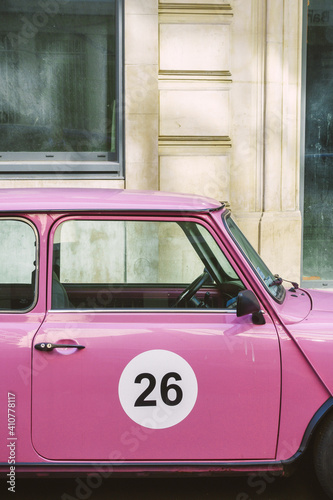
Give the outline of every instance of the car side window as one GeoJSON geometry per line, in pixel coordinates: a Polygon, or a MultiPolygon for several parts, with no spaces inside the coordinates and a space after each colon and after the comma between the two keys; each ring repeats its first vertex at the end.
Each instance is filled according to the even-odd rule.
{"type": "Polygon", "coordinates": [[[32,226],[28,223],[22,220],[10,219],[1,219],[0,225],[0,312],[13,311],[22,311],[30,309],[34,305],[36,294],[36,235],[32,226]]]}
{"type": "Polygon", "coordinates": [[[230,302],[244,286],[214,239],[206,228],[194,222],[156,221],[81,220],[68,220],[60,224],[55,231],[53,250],[52,309],[66,309],[70,308],[87,309],[122,308],[129,309],[202,308],[223,308],[230,307],[230,302]]]}

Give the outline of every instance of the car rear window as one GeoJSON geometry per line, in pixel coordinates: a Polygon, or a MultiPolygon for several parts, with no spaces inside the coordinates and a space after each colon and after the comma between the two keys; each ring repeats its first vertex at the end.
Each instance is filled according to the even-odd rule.
{"type": "Polygon", "coordinates": [[[36,234],[32,226],[28,223],[22,220],[12,219],[1,219],[0,225],[0,311],[21,311],[31,308],[35,301],[36,291],[36,234]]]}

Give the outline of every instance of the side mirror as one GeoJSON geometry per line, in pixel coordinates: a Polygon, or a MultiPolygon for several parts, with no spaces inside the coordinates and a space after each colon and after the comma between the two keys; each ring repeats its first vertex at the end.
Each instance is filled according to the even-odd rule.
{"type": "Polygon", "coordinates": [[[252,314],[252,320],[254,324],[260,325],[265,324],[265,320],[262,312],[260,308],[260,305],[257,298],[254,293],[250,290],[245,290],[238,293],[237,300],[237,317],[239,317],[247,315],[252,314]]]}

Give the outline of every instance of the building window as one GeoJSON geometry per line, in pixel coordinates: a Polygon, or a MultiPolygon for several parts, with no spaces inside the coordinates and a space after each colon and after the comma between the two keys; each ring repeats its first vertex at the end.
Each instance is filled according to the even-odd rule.
{"type": "Polygon", "coordinates": [[[122,80],[121,75],[121,2],[116,0],[7,0],[0,3],[0,172],[4,174],[12,172],[54,174],[83,173],[121,176],[121,144],[122,126],[120,113],[122,80]]]}
{"type": "Polygon", "coordinates": [[[333,286],[332,246],[333,242],[332,231],[333,227],[332,200],[331,194],[333,189],[333,94],[332,90],[333,68],[333,2],[329,0],[308,0],[304,3],[307,14],[307,27],[304,31],[304,41],[307,50],[306,65],[306,98],[305,131],[304,182],[303,227],[303,286],[310,287],[333,286]]]}

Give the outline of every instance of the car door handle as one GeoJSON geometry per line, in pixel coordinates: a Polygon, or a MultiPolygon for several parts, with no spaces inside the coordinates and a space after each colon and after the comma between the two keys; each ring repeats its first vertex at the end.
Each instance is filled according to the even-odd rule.
{"type": "Polygon", "coordinates": [[[56,349],[61,348],[70,348],[83,349],[86,347],[82,345],[72,344],[61,344],[43,343],[39,343],[34,346],[37,350],[49,352],[56,348],[56,349]]]}

